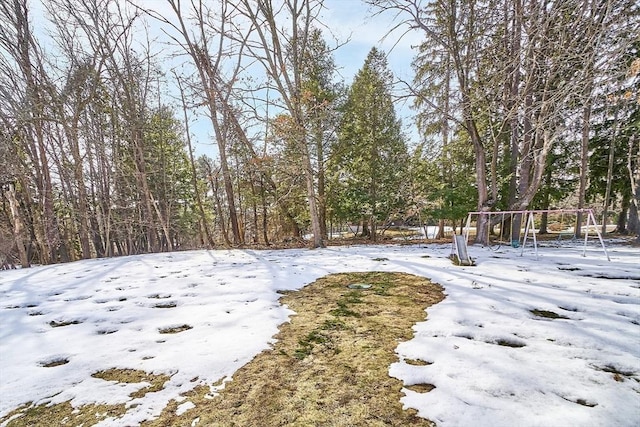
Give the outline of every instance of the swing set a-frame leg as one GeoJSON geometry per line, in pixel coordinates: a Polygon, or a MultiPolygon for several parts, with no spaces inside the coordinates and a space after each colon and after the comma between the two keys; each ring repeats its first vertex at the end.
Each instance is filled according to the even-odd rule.
{"type": "Polygon", "coordinates": [[[521,256],[523,256],[524,250],[527,240],[529,229],[532,233],[532,237],[536,259],[538,259],[537,238],[536,239],[534,218],[533,217],[534,213],[530,211],[526,212],[527,218],[525,230],[525,234],[523,240],[522,248],[521,252],[521,256]]]}
{"type": "Polygon", "coordinates": [[[608,261],[611,261],[609,255],[607,251],[601,234],[597,226],[593,212],[590,208],[588,211],[586,229],[585,233],[585,237],[583,251],[583,257],[587,257],[586,256],[587,241],[589,232],[589,225],[590,221],[593,222],[594,227],[600,243],[603,250],[606,256],[608,261]]]}

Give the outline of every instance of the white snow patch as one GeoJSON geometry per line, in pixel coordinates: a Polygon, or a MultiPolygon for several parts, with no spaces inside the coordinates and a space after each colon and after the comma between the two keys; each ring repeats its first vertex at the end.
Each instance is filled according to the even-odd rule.
{"type": "Polygon", "coordinates": [[[190,401],[187,401],[179,405],[176,411],[176,415],[179,416],[183,414],[190,409],[192,409],[196,407],[194,403],[190,401]]]}
{"type": "MultiPolygon", "coordinates": [[[[222,379],[229,380],[236,370],[272,344],[279,327],[293,312],[279,303],[279,290],[295,290],[327,274],[348,271],[399,271],[430,278],[445,287],[446,299],[428,309],[428,319],[414,326],[415,338],[397,346],[398,360],[388,372],[406,385],[431,384],[436,388],[426,394],[404,389],[403,405],[444,426],[478,425],[505,426],[636,426],[640,424],[640,249],[621,246],[609,247],[610,263],[596,247],[583,258],[581,248],[541,248],[538,259],[530,252],[505,247],[498,253],[471,245],[468,253],[477,260],[477,267],[456,267],[448,259],[450,245],[332,247],[315,250],[256,251],[246,250],[180,252],[84,261],[0,272],[0,417],[26,402],[70,402],[76,407],[89,403],[117,404],[128,401],[129,410],[122,418],[102,420],[100,426],[135,425],[158,416],[168,403],[199,385],[210,385],[212,397],[225,385],[212,387],[222,379]],[[90,377],[93,373],[112,368],[136,369],[171,376],[164,389],[133,400],[128,395],[148,384],[122,384],[90,377]],[[531,310],[544,310],[562,316],[556,319],[538,316],[531,310]],[[178,333],[161,333],[162,328],[186,326],[178,333]],[[408,365],[408,358],[432,363],[422,366],[408,365]],[[68,363],[45,367],[48,362],[65,359],[68,363]]],[[[180,404],[178,411],[188,411],[190,401],[180,404]]]]}

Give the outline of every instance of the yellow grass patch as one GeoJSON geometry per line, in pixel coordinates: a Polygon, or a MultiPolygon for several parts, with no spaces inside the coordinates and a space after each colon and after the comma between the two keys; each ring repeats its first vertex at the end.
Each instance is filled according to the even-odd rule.
{"type": "MultiPolygon", "coordinates": [[[[178,402],[171,402],[159,419],[145,423],[145,427],[175,425],[226,426],[433,426],[433,422],[417,417],[415,410],[403,410],[400,402],[402,383],[388,375],[389,365],[397,360],[395,349],[399,342],[412,338],[412,326],[426,317],[425,308],[443,299],[442,288],[424,279],[407,273],[362,273],[334,274],[320,279],[299,291],[286,293],[281,300],[297,313],[290,322],[282,326],[272,349],[262,353],[235,373],[233,379],[218,396],[212,397],[209,387],[198,387],[182,397],[196,406],[177,416],[178,402]],[[357,284],[359,289],[349,289],[350,284],[357,284]],[[372,285],[365,289],[362,284],[372,285]]],[[[429,392],[434,387],[427,384],[415,387],[421,392],[429,392]]]]}
{"type": "Polygon", "coordinates": [[[130,397],[135,398],[141,398],[148,393],[158,391],[163,389],[164,385],[170,378],[168,375],[162,374],[158,375],[154,374],[150,374],[141,370],[112,368],[107,370],[102,371],[92,374],[92,377],[102,379],[108,381],[113,381],[123,383],[140,383],[145,382],[150,384],[150,385],[130,394],[130,397]]]}
{"type": "Polygon", "coordinates": [[[7,427],[65,426],[91,426],[109,417],[121,417],[126,411],[124,404],[116,405],[106,405],[102,404],[86,405],[79,408],[73,408],[69,401],[53,405],[43,404],[35,406],[31,403],[23,405],[13,411],[0,419],[1,424],[11,419],[7,427]]]}
{"type": "MultiPolygon", "coordinates": [[[[110,417],[118,418],[125,414],[126,410],[125,404],[112,405],[100,404],[85,405],[75,408],[74,408],[69,401],[57,404],[44,403],[37,405],[30,404],[23,405],[0,419],[0,424],[12,419],[6,427],[61,426],[90,426],[110,417]]],[[[163,374],[159,375],[151,374],[140,370],[111,368],[91,375],[95,378],[123,383],[148,383],[150,385],[130,394],[130,398],[139,398],[151,392],[161,390],[170,377],[163,374]]]]}

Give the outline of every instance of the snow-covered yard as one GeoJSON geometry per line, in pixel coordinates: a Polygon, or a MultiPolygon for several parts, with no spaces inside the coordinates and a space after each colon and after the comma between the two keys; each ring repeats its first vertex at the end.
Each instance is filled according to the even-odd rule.
{"type": "Polygon", "coordinates": [[[278,303],[278,290],[294,290],[330,273],[354,271],[399,271],[426,277],[445,287],[446,299],[428,309],[428,320],[415,325],[415,339],[398,344],[399,362],[392,364],[388,372],[408,385],[427,383],[436,386],[430,393],[419,393],[406,389],[402,403],[442,426],[640,426],[640,248],[609,244],[610,263],[596,245],[583,258],[581,248],[541,248],[538,260],[530,250],[503,248],[498,252],[472,245],[468,252],[478,262],[476,267],[455,267],[448,258],[450,245],[385,246],[381,245],[304,250],[259,251],[249,250],[181,252],[84,261],[67,264],[0,272],[0,418],[25,402],[119,403],[128,402],[130,409],[122,419],[105,419],[100,425],[133,425],[158,415],[171,399],[182,400],[181,410],[188,410],[189,402],[179,395],[197,386],[232,377],[235,371],[272,343],[274,334],[293,312],[278,303]],[[162,390],[133,399],[128,395],[145,384],[122,384],[90,376],[110,368],[134,369],[172,375],[162,390]],[[429,362],[421,366],[402,362],[407,359],[429,362]]]}

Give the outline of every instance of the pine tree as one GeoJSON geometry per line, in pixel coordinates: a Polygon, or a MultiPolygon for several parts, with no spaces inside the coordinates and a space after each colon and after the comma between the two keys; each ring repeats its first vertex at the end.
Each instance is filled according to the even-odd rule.
{"type": "Polygon", "coordinates": [[[340,219],[350,221],[363,221],[363,234],[375,241],[377,224],[389,218],[392,213],[403,205],[402,189],[405,178],[404,174],[408,158],[407,149],[401,131],[401,125],[396,116],[390,91],[392,75],[388,68],[385,55],[374,47],[368,55],[362,69],[358,72],[348,93],[339,130],[337,142],[333,145],[330,157],[331,185],[330,202],[336,216],[340,219]]]}
{"type": "Polygon", "coordinates": [[[303,60],[301,73],[302,83],[302,92],[301,101],[307,125],[307,131],[310,141],[310,150],[315,168],[319,219],[323,239],[327,239],[327,219],[325,162],[326,152],[330,143],[335,137],[335,132],[338,125],[338,113],[336,107],[340,93],[340,86],[334,82],[336,67],[331,49],[323,38],[322,31],[313,27],[310,31],[309,41],[303,54],[303,60]]]}

